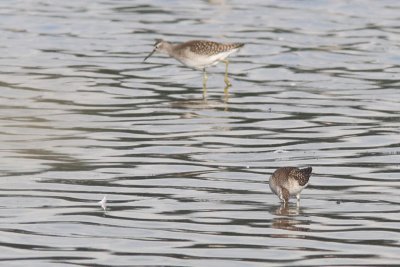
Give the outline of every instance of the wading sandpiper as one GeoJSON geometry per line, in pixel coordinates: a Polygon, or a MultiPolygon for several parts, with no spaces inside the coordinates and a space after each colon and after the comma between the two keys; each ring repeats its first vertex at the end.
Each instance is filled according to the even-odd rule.
{"type": "Polygon", "coordinates": [[[226,85],[225,89],[225,93],[227,93],[227,89],[231,86],[231,84],[228,78],[228,66],[229,62],[227,59],[231,54],[236,52],[245,45],[242,43],[221,43],[203,40],[193,40],[178,44],[173,44],[167,41],[160,39],[156,39],[153,50],[144,60],[144,61],[153,55],[155,51],[166,54],[180,62],[185,66],[203,71],[203,94],[206,90],[207,75],[206,70],[207,67],[215,65],[221,61],[226,64],[224,81],[226,85]]]}
{"type": "Polygon", "coordinates": [[[309,180],[312,171],[312,167],[309,167],[301,169],[294,167],[281,167],[276,170],[271,176],[269,180],[269,185],[273,193],[274,193],[286,204],[288,203],[290,196],[296,196],[297,200],[297,204],[299,204],[301,191],[308,185],[309,180]]]}

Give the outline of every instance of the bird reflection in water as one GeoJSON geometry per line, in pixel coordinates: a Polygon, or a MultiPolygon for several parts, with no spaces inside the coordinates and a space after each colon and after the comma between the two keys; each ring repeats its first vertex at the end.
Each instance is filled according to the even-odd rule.
{"type": "MultiPolygon", "coordinates": [[[[272,221],[272,228],[287,230],[306,232],[310,230],[303,225],[309,225],[309,222],[307,221],[297,219],[297,216],[301,215],[301,211],[300,206],[296,205],[291,205],[282,203],[281,206],[276,209],[274,213],[277,215],[272,221]]],[[[285,234],[273,235],[279,237],[288,237],[291,235],[285,234]]]]}
{"type": "Polygon", "coordinates": [[[190,100],[179,100],[170,102],[170,106],[173,108],[181,108],[198,110],[205,109],[220,109],[225,111],[229,111],[228,96],[225,96],[222,101],[214,100],[210,101],[206,98],[202,100],[198,100],[194,99],[190,100]]]}

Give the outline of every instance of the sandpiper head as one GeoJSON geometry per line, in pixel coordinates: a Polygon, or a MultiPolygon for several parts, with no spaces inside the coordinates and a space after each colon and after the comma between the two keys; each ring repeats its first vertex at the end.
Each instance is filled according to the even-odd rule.
{"type": "Polygon", "coordinates": [[[156,41],[154,45],[154,48],[151,53],[147,56],[145,58],[143,61],[145,61],[150,57],[157,51],[158,52],[164,53],[166,50],[166,46],[170,44],[168,42],[161,39],[156,39],[156,41]]]}

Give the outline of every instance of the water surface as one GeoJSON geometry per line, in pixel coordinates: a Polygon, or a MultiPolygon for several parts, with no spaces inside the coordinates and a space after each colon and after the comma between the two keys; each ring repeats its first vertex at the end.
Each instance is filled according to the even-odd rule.
{"type": "Polygon", "coordinates": [[[396,266],[400,261],[400,182],[399,169],[400,121],[399,62],[400,6],[397,1],[254,1],[250,3],[237,1],[66,1],[2,1],[0,5],[1,66],[0,77],[0,219],[0,264],[6,266],[380,266],[396,266]],[[203,100],[201,86],[202,73],[184,67],[167,56],[156,54],[143,64],[143,58],[151,51],[155,37],[178,42],[193,39],[206,39],[228,42],[243,42],[247,45],[231,59],[229,96],[224,96],[224,63],[210,69],[207,99],[203,100]],[[293,204],[283,208],[268,187],[268,177],[277,168],[284,166],[312,166],[314,170],[310,185],[303,193],[300,208],[293,204]],[[108,211],[104,214],[98,203],[106,195],[108,199],[108,211]]]}

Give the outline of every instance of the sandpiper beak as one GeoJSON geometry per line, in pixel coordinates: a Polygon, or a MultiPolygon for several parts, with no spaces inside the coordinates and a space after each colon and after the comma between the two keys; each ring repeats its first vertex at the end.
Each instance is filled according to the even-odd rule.
{"type": "Polygon", "coordinates": [[[143,63],[145,61],[150,57],[151,57],[156,50],[157,49],[152,49],[154,50],[150,53],[149,54],[148,56],[144,58],[143,63]]]}

